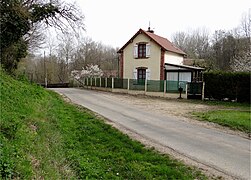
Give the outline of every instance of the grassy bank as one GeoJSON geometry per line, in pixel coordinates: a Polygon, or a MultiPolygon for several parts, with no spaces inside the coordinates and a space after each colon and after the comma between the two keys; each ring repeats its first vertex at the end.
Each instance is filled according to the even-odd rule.
{"type": "Polygon", "coordinates": [[[232,109],[234,110],[217,110],[205,112],[200,112],[192,113],[196,116],[201,120],[203,120],[216,123],[223,126],[226,126],[234,130],[239,130],[250,134],[251,130],[250,111],[246,110],[236,110],[232,109]]]}
{"type": "Polygon", "coordinates": [[[161,155],[152,150],[147,149],[139,143],[130,139],[115,129],[101,121],[84,109],[65,103],[60,96],[53,92],[47,91],[40,87],[23,82],[19,82],[0,72],[0,83],[1,87],[0,92],[1,117],[0,126],[0,179],[14,178],[19,179],[125,179],[206,179],[201,173],[174,160],[165,155],[161,155]]]}
{"type": "Polygon", "coordinates": [[[251,110],[250,108],[250,104],[244,103],[225,102],[213,101],[204,102],[204,103],[211,106],[215,106],[218,110],[213,110],[206,112],[198,112],[192,113],[201,120],[217,123],[217,124],[228,127],[234,130],[238,130],[243,132],[250,133],[251,131],[251,118],[250,114],[251,110]]]}

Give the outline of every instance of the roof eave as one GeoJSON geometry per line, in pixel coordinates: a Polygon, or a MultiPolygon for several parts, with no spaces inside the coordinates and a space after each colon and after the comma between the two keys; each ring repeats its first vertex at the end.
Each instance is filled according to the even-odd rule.
{"type": "Polygon", "coordinates": [[[169,63],[165,63],[165,65],[169,65],[173,66],[186,68],[194,70],[199,70],[204,71],[205,69],[206,68],[197,67],[185,65],[178,65],[169,63]]]}
{"type": "Polygon", "coordinates": [[[187,54],[183,52],[184,53],[179,52],[175,52],[175,51],[168,50],[164,48],[165,50],[170,52],[178,54],[183,56],[187,56],[187,54]]]}
{"type": "Polygon", "coordinates": [[[139,32],[145,32],[141,29],[140,29],[136,32],[138,33],[134,33],[136,34],[131,38],[130,39],[126,44],[125,43],[123,47],[122,45],[122,49],[121,47],[117,52],[118,53],[122,53],[124,48],[129,44],[134,41],[132,40],[137,36],[139,36],[137,35],[141,33],[139,32]]]}
{"type": "Polygon", "coordinates": [[[158,45],[166,51],[167,51],[179,54],[185,57],[187,55],[186,53],[182,51],[183,52],[170,51],[172,50],[167,49],[164,47],[158,42],[149,35],[143,30],[140,28],[136,34],[121,48],[116,52],[118,53],[122,53],[124,48],[130,43],[134,41],[132,40],[137,36],[139,35],[137,34],[143,33],[158,45]]]}

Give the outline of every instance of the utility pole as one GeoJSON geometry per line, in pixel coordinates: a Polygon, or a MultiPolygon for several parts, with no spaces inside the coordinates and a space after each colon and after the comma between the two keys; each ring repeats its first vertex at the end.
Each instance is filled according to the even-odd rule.
{"type": "Polygon", "coordinates": [[[45,84],[45,88],[47,88],[47,72],[46,65],[45,54],[45,50],[44,53],[44,70],[45,84]]]}

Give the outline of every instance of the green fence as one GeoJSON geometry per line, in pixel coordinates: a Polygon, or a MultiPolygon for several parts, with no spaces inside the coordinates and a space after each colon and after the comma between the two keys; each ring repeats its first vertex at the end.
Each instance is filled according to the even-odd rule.
{"type": "Polygon", "coordinates": [[[179,92],[179,87],[183,88],[183,92],[187,91],[186,90],[186,83],[188,82],[182,81],[167,81],[166,86],[166,91],[169,92],[179,92]]]}
{"type": "Polygon", "coordinates": [[[114,78],[114,88],[123,89],[127,89],[128,87],[128,79],[126,79],[114,78]]]}
{"type": "Polygon", "coordinates": [[[101,78],[101,87],[106,87],[106,78],[101,78]]]}
{"type": "Polygon", "coordinates": [[[112,78],[108,78],[106,79],[107,83],[107,88],[112,88],[112,78]]]}
{"type": "Polygon", "coordinates": [[[181,87],[182,87],[184,93],[186,90],[186,86],[187,82],[183,81],[175,81],[155,80],[147,80],[147,82],[144,81],[146,80],[127,79],[113,78],[85,78],[80,81],[86,86],[101,87],[106,88],[110,88],[123,89],[134,90],[152,92],[164,92],[166,89],[166,92],[177,93],[180,86],[181,87]]]}
{"type": "Polygon", "coordinates": [[[129,90],[137,90],[144,91],[145,89],[145,82],[146,81],[142,80],[129,79],[129,90]]]}
{"type": "Polygon", "coordinates": [[[100,87],[101,78],[96,78],[96,87],[100,87]]]}
{"type": "Polygon", "coordinates": [[[147,83],[147,91],[152,92],[164,92],[164,82],[166,81],[162,80],[158,81],[159,80],[148,80],[147,83]]]}
{"type": "Polygon", "coordinates": [[[203,86],[203,82],[195,82],[191,83],[188,83],[188,90],[187,88],[188,94],[193,94],[194,95],[198,94],[201,95],[202,93],[203,86]]]}

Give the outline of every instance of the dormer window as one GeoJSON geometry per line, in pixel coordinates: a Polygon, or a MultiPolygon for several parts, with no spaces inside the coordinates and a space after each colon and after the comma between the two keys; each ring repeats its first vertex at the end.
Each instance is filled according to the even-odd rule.
{"type": "Polygon", "coordinates": [[[150,56],[150,44],[148,43],[138,43],[134,45],[134,58],[149,58],[150,56]]]}

